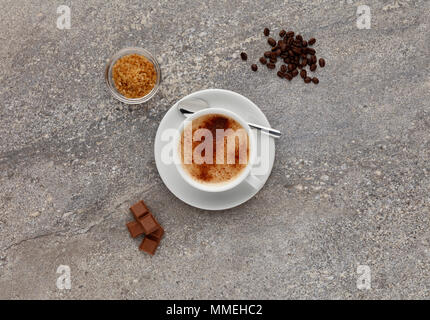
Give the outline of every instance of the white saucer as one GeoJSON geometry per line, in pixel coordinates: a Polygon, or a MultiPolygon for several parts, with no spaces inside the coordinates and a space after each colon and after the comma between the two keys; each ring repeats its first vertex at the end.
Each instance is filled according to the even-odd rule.
{"type": "MultiPolygon", "coordinates": [[[[266,147],[269,152],[267,168],[264,173],[257,176],[262,182],[259,189],[254,189],[246,181],[232,189],[224,192],[206,192],[196,189],[183,180],[176,168],[174,164],[165,164],[161,159],[161,151],[168,142],[161,139],[161,134],[167,129],[177,129],[185,118],[176,108],[177,103],[168,110],[163,118],[158,128],[155,140],[154,152],[157,169],[164,183],[171,192],[177,197],[189,205],[202,209],[209,210],[223,210],[235,207],[249,200],[262,188],[270,175],[273,167],[275,152],[275,146],[274,139],[270,138],[263,140],[258,139],[257,156],[261,153],[262,147],[266,147]],[[262,143],[267,143],[268,145],[262,146],[262,143]]],[[[204,100],[208,103],[210,107],[219,107],[227,109],[237,114],[247,121],[264,126],[271,127],[263,112],[250,100],[239,94],[231,91],[219,89],[208,89],[193,93],[181,99],[180,101],[190,98],[199,98],[204,100]]]]}

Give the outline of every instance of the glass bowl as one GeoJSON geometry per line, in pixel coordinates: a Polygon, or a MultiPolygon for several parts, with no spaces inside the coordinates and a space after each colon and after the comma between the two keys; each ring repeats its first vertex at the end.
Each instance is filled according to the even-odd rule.
{"type": "Polygon", "coordinates": [[[145,102],[151,99],[157,92],[159,88],[161,80],[161,70],[159,64],[153,55],[143,48],[131,47],[122,49],[116,53],[111,57],[107,63],[105,73],[105,78],[107,86],[112,95],[117,99],[127,104],[140,104],[145,102]],[[143,56],[153,63],[157,76],[155,86],[149,93],[142,97],[136,98],[128,98],[123,95],[116,89],[112,74],[113,68],[117,60],[126,55],[130,55],[131,54],[138,54],[143,56]]]}

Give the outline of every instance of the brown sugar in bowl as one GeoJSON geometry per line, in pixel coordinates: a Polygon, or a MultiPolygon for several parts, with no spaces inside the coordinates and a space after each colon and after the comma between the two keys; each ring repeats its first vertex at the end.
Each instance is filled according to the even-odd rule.
{"type": "Polygon", "coordinates": [[[138,104],[146,102],[154,96],[158,90],[161,80],[161,71],[157,60],[146,50],[142,48],[124,48],[111,57],[106,65],[105,76],[106,83],[111,94],[117,99],[128,104],[138,104]]]}

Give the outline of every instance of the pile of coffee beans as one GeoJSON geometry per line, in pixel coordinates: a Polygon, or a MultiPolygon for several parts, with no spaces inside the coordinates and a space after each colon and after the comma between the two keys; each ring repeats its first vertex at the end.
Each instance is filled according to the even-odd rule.
{"type": "MultiPolygon", "coordinates": [[[[281,30],[279,33],[280,40],[276,40],[270,36],[270,30],[267,28],[264,29],[264,36],[269,37],[267,41],[272,50],[264,52],[263,56],[258,61],[269,69],[275,69],[277,61],[283,61],[277,73],[278,77],[286,79],[290,81],[299,74],[305,83],[313,82],[315,84],[319,84],[319,79],[316,77],[311,77],[305,69],[307,66],[312,73],[317,69],[317,58],[315,49],[311,48],[316,42],[316,38],[312,38],[307,41],[303,39],[302,35],[298,34],[297,35],[292,31],[281,30]]],[[[318,63],[321,68],[325,66],[325,60],[321,57],[318,61],[318,63]]],[[[242,51],[241,56],[242,60],[246,61],[248,57],[246,53],[242,51]]],[[[251,68],[254,72],[258,70],[258,66],[252,63],[251,68]]]]}

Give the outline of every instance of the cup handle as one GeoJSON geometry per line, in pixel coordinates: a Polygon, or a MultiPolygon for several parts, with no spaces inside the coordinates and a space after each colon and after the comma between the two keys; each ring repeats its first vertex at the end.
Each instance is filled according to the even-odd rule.
{"type": "Polygon", "coordinates": [[[261,187],[262,181],[254,175],[252,173],[248,175],[248,176],[245,180],[249,185],[255,189],[259,189],[261,187]]]}

